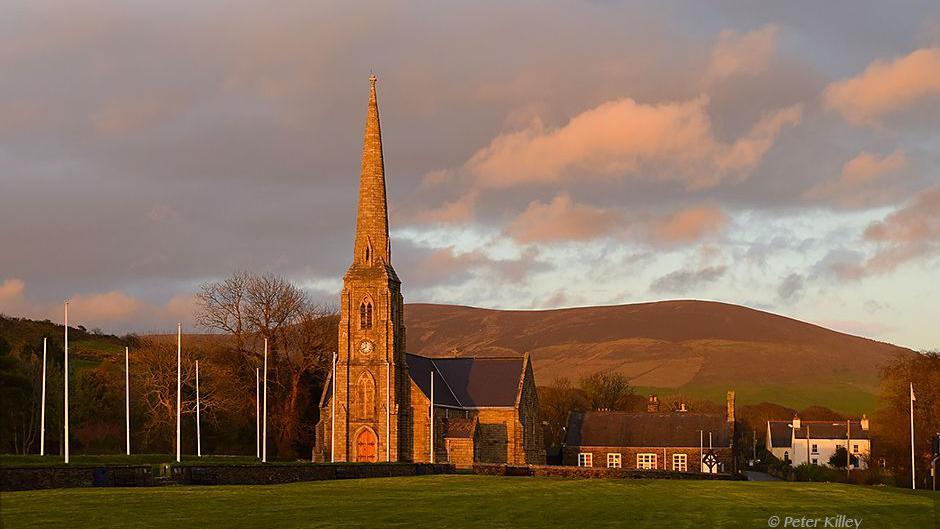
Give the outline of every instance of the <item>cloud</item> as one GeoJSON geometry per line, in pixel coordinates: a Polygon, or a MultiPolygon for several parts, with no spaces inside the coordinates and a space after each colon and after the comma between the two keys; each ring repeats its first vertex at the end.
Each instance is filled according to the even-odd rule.
{"type": "Polygon", "coordinates": [[[764,72],[770,58],[776,51],[779,32],[777,25],[769,24],[756,30],[742,34],[732,30],[725,30],[720,33],[716,44],[712,47],[705,75],[705,83],[709,84],[738,75],[745,75],[752,76],[764,72]]]}
{"type": "Polygon", "coordinates": [[[485,187],[504,188],[522,184],[552,184],[589,179],[618,179],[625,174],[641,172],[648,177],[664,181],[678,180],[690,189],[713,187],[728,177],[744,178],[758,165],[782,127],[799,124],[801,117],[801,106],[792,106],[767,114],[756,123],[749,133],[730,143],[723,142],[715,137],[707,110],[708,99],[703,96],[688,101],[646,105],[627,98],[610,101],[575,116],[564,126],[552,130],[537,120],[525,130],[500,134],[486,147],[474,154],[464,167],[485,187]]]}
{"type": "Polygon", "coordinates": [[[795,273],[790,273],[780,284],[777,290],[778,298],[784,302],[791,302],[797,300],[802,293],[805,285],[805,279],[802,275],[795,273]]]}
{"type": "Polygon", "coordinates": [[[506,229],[507,233],[518,241],[524,243],[560,241],[586,241],[605,234],[617,226],[620,221],[620,215],[615,212],[583,204],[575,204],[566,192],[558,195],[548,204],[533,200],[523,213],[516,218],[506,229]]]}
{"type": "Polygon", "coordinates": [[[23,296],[25,289],[25,284],[22,280],[15,278],[6,278],[0,285],[0,313],[14,315],[21,310],[23,302],[23,296]]]}
{"type": "Polygon", "coordinates": [[[725,275],[728,268],[724,265],[718,265],[714,266],[709,266],[692,270],[677,270],[664,275],[653,281],[650,286],[650,290],[654,292],[669,293],[684,293],[702,285],[713,282],[725,275]]]}
{"type": "MultiPolygon", "coordinates": [[[[413,215],[413,221],[419,224],[453,224],[464,223],[472,221],[474,217],[474,209],[478,195],[476,191],[470,191],[451,201],[447,201],[440,207],[422,211],[419,211],[413,215]]],[[[407,222],[408,218],[403,219],[407,222]]]]}
{"type": "Polygon", "coordinates": [[[940,250],[940,187],[935,187],[922,192],[911,202],[888,215],[885,219],[871,223],[864,231],[863,240],[877,245],[874,253],[866,257],[856,251],[831,251],[820,264],[824,268],[835,273],[841,279],[858,279],[868,276],[891,272],[901,265],[910,261],[935,254],[940,250]]]}
{"type": "Polygon", "coordinates": [[[888,113],[910,106],[922,98],[940,94],[940,48],[923,48],[891,61],[877,60],[873,62],[859,75],[831,83],[824,92],[824,100],[828,108],[838,112],[847,120],[855,125],[870,124],[888,113]]]}
{"type": "Polygon", "coordinates": [[[837,179],[820,183],[806,191],[804,195],[809,200],[830,200],[843,207],[864,207],[874,204],[884,203],[896,198],[897,192],[893,182],[883,182],[881,177],[896,173],[908,167],[908,158],[901,149],[896,149],[893,153],[880,157],[878,155],[863,151],[843,165],[840,175],[837,179]]]}
{"type": "Polygon", "coordinates": [[[728,217],[720,208],[711,206],[694,206],[676,212],[666,218],[653,221],[649,227],[649,239],[653,244],[664,245],[693,242],[721,232],[728,223],[728,217]]]}

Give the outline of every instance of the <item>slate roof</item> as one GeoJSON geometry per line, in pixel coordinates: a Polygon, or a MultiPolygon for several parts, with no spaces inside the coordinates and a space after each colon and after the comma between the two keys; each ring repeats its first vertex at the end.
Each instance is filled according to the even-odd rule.
{"type": "Polygon", "coordinates": [[[435,376],[435,404],[459,408],[505,407],[515,407],[520,389],[525,367],[526,357],[501,357],[495,358],[475,357],[431,358],[408,353],[406,359],[411,378],[426,397],[430,399],[430,374],[433,369],[435,376]]]}
{"type": "MultiPolygon", "coordinates": [[[[846,421],[811,421],[801,420],[801,428],[796,429],[795,438],[800,439],[807,439],[807,429],[811,439],[846,439],[846,421]]],[[[792,424],[792,420],[773,420],[769,422],[771,434],[771,442],[773,447],[790,447],[790,429],[788,425],[792,424]]],[[[850,420],[851,430],[851,439],[870,439],[870,432],[862,429],[860,421],[856,420],[850,420]]]]}
{"type": "Polygon", "coordinates": [[[700,430],[704,431],[704,444],[708,447],[708,436],[711,431],[713,447],[730,447],[730,427],[724,415],[686,412],[649,413],[616,412],[602,411],[589,411],[569,413],[565,442],[569,445],[582,446],[638,447],[698,447],[700,442],[700,430]]]}

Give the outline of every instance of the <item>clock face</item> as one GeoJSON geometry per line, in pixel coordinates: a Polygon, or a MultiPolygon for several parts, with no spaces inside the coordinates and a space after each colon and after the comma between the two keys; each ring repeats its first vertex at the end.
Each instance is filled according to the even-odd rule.
{"type": "Polygon", "coordinates": [[[364,354],[370,354],[374,349],[374,343],[368,340],[365,340],[360,343],[359,348],[360,352],[364,354]]]}

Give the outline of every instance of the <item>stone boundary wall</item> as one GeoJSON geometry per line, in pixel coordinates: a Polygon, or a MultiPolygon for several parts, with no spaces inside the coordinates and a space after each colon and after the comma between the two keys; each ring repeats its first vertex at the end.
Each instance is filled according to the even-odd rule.
{"type": "Polygon", "coordinates": [[[74,466],[0,468],[0,491],[9,491],[101,486],[118,486],[122,487],[137,486],[154,486],[154,477],[151,465],[112,465],[106,466],[76,465],[74,466]]]}
{"type": "Polygon", "coordinates": [[[454,467],[448,464],[408,463],[344,463],[330,464],[269,465],[197,465],[191,464],[173,467],[173,477],[178,483],[198,485],[237,485],[270,484],[341,479],[358,479],[382,477],[398,477],[454,473],[454,467]]]}
{"type": "MultiPolygon", "coordinates": [[[[236,485],[273,484],[324,480],[411,476],[453,473],[455,468],[449,464],[405,463],[380,463],[376,464],[354,463],[321,464],[223,465],[198,465],[188,463],[170,466],[172,483],[180,484],[203,485],[236,485]]],[[[152,465],[118,466],[114,465],[82,466],[73,466],[0,468],[0,491],[7,491],[86,487],[103,487],[152,486],[156,485],[152,465]]]]}
{"type": "Polygon", "coordinates": [[[563,466],[524,466],[477,464],[472,468],[473,474],[504,476],[527,476],[550,477],[573,479],[676,479],[699,480],[740,480],[745,478],[726,473],[712,474],[696,472],[683,472],[663,470],[641,470],[563,466]]]}

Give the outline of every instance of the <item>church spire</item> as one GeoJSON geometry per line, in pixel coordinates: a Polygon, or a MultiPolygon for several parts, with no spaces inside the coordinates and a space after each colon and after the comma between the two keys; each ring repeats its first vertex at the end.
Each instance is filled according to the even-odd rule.
{"type": "Polygon", "coordinates": [[[360,186],[353,266],[363,266],[370,267],[376,264],[390,265],[390,251],[384,161],[376,93],[376,77],[373,73],[370,77],[370,95],[364,133],[360,180],[360,186]]]}

